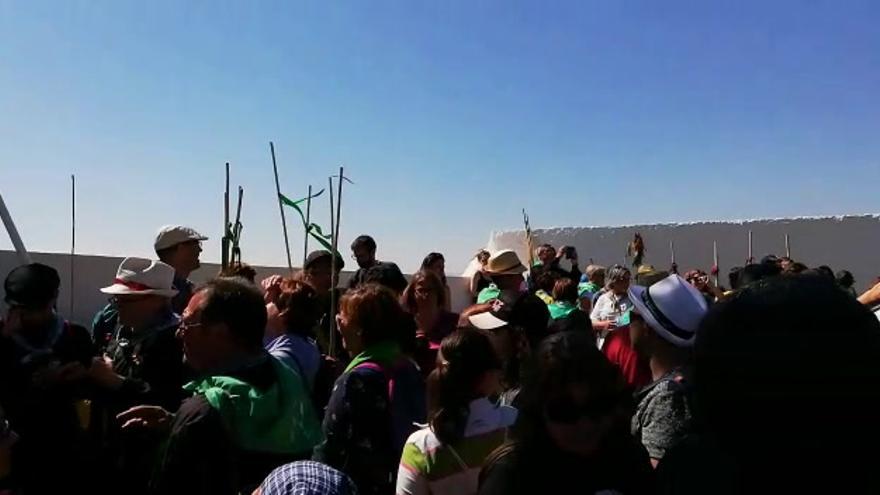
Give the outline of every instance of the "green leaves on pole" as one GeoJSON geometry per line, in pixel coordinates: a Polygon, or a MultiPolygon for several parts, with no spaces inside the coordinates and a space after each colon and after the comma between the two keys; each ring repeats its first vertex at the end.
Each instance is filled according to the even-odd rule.
{"type": "MultiPolygon", "coordinates": [[[[299,206],[310,198],[305,198],[295,201],[291,200],[282,194],[279,193],[280,200],[284,205],[292,208],[299,213],[303,227],[308,235],[310,235],[320,244],[331,253],[333,249],[331,244],[332,234],[324,234],[321,227],[314,223],[307,223],[304,212],[299,206]]],[[[323,189],[311,197],[313,198],[319,196],[323,193],[323,189]]]]}

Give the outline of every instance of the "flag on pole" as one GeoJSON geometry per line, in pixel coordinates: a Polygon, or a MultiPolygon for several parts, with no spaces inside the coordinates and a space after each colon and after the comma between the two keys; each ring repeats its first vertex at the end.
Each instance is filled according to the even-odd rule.
{"type": "MultiPolygon", "coordinates": [[[[314,223],[310,223],[306,221],[305,214],[301,208],[300,205],[308,200],[309,197],[294,201],[279,193],[279,199],[284,205],[292,208],[299,213],[303,226],[307,233],[326,249],[331,252],[334,251],[331,244],[332,238],[332,234],[325,234],[320,226],[314,223]]],[[[311,197],[313,198],[323,194],[323,189],[316,194],[311,197]]]]}

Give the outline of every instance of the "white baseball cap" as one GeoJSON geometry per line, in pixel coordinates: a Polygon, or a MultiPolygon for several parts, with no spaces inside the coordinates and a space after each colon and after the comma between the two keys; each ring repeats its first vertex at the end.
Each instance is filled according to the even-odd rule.
{"type": "Polygon", "coordinates": [[[177,225],[167,225],[160,228],[156,236],[154,247],[156,251],[164,250],[185,242],[194,241],[203,241],[208,240],[208,237],[204,236],[193,229],[188,227],[177,225]]]}

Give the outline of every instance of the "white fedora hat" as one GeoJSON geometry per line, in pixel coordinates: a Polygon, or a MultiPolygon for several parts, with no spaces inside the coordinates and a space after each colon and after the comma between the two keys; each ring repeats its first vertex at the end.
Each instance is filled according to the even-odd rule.
{"type": "Polygon", "coordinates": [[[490,256],[486,266],[486,272],[490,275],[520,275],[528,269],[523,265],[518,256],[514,251],[509,249],[499,251],[490,256]]]}
{"type": "Polygon", "coordinates": [[[159,261],[154,261],[142,258],[131,257],[124,260],[119,267],[113,285],[100,289],[103,293],[115,295],[157,295],[167,297],[174,297],[178,292],[173,286],[174,270],[171,266],[159,261]]]}
{"type": "Polygon", "coordinates": [[[665,340],[678,347],[688,347],[693,345],[695,335],[699,325],[708,310],[708,304],[702,294],[694,287],[675,273],[649,287],[633,286],[629,289],[629,297],[638,313],[648,325],[653,330],[665,340]]]}

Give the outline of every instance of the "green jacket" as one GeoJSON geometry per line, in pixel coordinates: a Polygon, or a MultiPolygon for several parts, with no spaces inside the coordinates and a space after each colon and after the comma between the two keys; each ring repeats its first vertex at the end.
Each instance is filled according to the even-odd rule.
{"type": "Polygon", "coordinates": [[[322,440],[322,431],[305,385],[297,374],[276,360],[270,359],[279,380],[268,389],[261,391],[242,381],[228,376],[213,376],[190,382],[184,389],[202,395],[212,407],[219,412],[236,445],[244,450],[283,454],[288,453],[295,454],[309,451],[322,440]]]}

